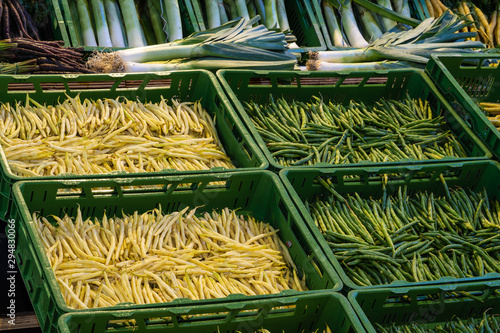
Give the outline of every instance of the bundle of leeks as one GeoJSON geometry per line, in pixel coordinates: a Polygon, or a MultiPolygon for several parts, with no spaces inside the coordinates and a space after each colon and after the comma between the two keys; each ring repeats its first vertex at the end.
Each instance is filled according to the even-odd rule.
{"type": "Polygon", "coordinates": [[[68,2],[76,32],[81,38],[81,43],[86,46],[115,47],[137,47],[174,41],[183,38],[181,15],[179,5],[179,0],[145,0],[141,1],[127,0],[72,0],[68,2]]]}
{"type": "Polygon", "coordinates": [[[218,27],[227,22],[241,17],[248,19],[252,19],[259,16],[263,25],[267,28],[283,31],[286,35],[287,41],[290,47],[294,48],[298,47],[296,37],[292,35],[285,4],[286,0],[192,0],[193,7],[204,15],[198,17],[201,30],[208,27],[208,29],[218,27]]]}
{"type": "Polygon", "coordinates": [[[192,0],[193,4],[199,7],[205,14],[203,18],[207,24],[203,23],[207,28],[215,28],[233,19],[240,17],[251,19],[258,15],[262,18],[262,23],[269,29],[279,29],[282,31],[286,31],[290,29],[285,6],[285,0],[192,0]]]}
{"type": "Polygon", "coordinates": [[[415,27],[421,22],[411,18],[408,0],[395,0],[392,4],[390,0],[377,0],[376,3],[368,0],[313,0],[320,1],[325,23],[328,29],[328,36],[324,36],[330,39],[332,45],[338,47],[350,46],[351,47],[365,47],[396,26],[398,22],[410,26],[415,27]]]}
{"type": "Polygon", "coordinates": [[[438,18],[429,18],[423,21],[417,27],[410,29],[403,25],[399,24],[366,47],[348,48],[343,47],[332,51],[311,52],[307,66],[308,70],[364,70],[387,69],[412,66],[421,67],[427,63],[433,53],[474,53],[486,47],[482,42],[473,40],[465,40],[468,38],[477,36],[477,32],[459,32],[462,28],[472,23],[461,19],[447,10],[438,18]]]}
{"type": "Polygon", "coordinates": [[[167,71],[191,69],[218,69],[222,68],[245,69],[261,69],[292,70],[298,58],[288,51],[285,36],[282,32],[268,30],[264,25],[252,26],[260,19],[258,15],[251,19],[241,18],[230,21],[216,28],[194,33],[188,37],[174,42],[149,46],[126,49],[108,53],[96,53],[89,58],[87,65],[91,70],[108,73],[117,72],[144,72],[167,71]]]}

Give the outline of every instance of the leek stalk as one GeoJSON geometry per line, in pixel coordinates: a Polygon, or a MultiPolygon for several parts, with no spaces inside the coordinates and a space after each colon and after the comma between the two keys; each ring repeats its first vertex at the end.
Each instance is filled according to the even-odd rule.
{"type": "Polygon", "coordinates": [[[255,6],[253,2],[253,0],[246,0],[246,4],[248,11],[249,17],[252,18],[256,16],[257,14],[257,12],[255,6]]]}
{"type": "Polygon", "coordinates": [[[396,12],[402,15],[407,17],[411,17],[410,9],[409,5],[408,0],[395,0],[394,3],[394,8],[396,12]]]}
{"type": "Polygon", "coordinates": [[[353,47],[364,47],[368,46],[368,43],[363,36],[359,30],[352,8],[351,0],[347,0],[340,6],[340,14],[342,18],[342,24],[349,43],[353,47]]]}
{"type": "Polygon", "coordinates": [[[264,0],[263,3],[264,3],[265,11],[265,26],[269,29],[274,29],[279,28],[279,26],[277,14],[277,5],[276,0],[264,0]]]}
{"type": "Polygon", "coordinates": [[[263,0],[254,0],[254,3],[257,13],[261,18],[263,24],[266,24],[266,15],[265,8],[263,0]]]}
{"type": "Polygon", "coordinates": [[[147,0],[147,6],[151,24],[154,33],[155,39],[155,44],[167,43],[167,36],[163,28],[162,20],[160,14],[159,8],[155,6],[154,0],[147,0]]]}
{"type": "Polygon", "coordinates": [[[409,68],[410,66],[406,64],[398,62],[390,62],[386,61],[378,62],[371,62],[349,63],[335,63],[320,61],[312,60],[307,61],[307,69],[310,71],[360,71],[394,69],[405,68],[409,68]]]}
{"type": "Polygon", "coordinates": [[[106,18],[106,14],[104,5],[103,0],[91,0],[95,23],[97,39],[98,46],[103,47],[112,47],[113,45],[111,39],[109,30],[106,18]]]}
{"type": "Polygon", "coordinates": [[[131,47],[138,47],[142,46],[147,45],[147,43],[139,21],[139,18],[135,4],[133,0],[119,0],[120,6],[124,20],[125,29],[127,37],[128,45],[131,47]]]}
{"type": "Polygon", "coordinates": [[[361,6],[356,4],[357,8],[367,34],[370,38],[370,41],[373,41],[377,39],[382,36],[383,33],[377,23],[375,18],[370,11],[365,8],[361,6]]]}
{"type": "Polygon", "coordinates": [[[323,0],[322,3],[323,11],[327,27],[330,34],[330,37],[332,41],[334,46],[341,47],[348,46],[344,39],[340,28],[338,22],[333,6],[327,1],[323,0]]]}
{"type": "Polygon", "coordinates": [[[238,16],[246,19],[250,19],[246,4],[246,0],[234,0],[234,4],[236,8],[238,15],[238,16]]]}
{"type": "MultiPolygon", "coordinates": [[[[383,27],[384,25],[385,32],[391,30],[397,23],[393,20],[387,17],[382,17],[383,27]]],[[[389,10],[392,11],[392,7],[391,2],[390,0],[377,0],[378,4],[382,7],[384,7],[389,10]]]]}
{"type": "Polygon", "coordinates": [[[221,25],[221,20],[218,1],[214,0],[205,0],[205,7],[207,15],[208,27],[208,28],[212,28],[217,27],[221,25]]]}
{"type": "Polygon", "coordinates": [[[87,46],[97,46],[97,43],[91,21],[87,0],[77,0],[77,5],[79,21],[82,34],[83,44],[87,46]]]}
{"type": "Polygon", "coordinates": [[[221,24],[227,23],[229,20],[225,9],[223,0],[216,0],[218,7],[220,20],[221,24]]]}
{"type": "Polygon", "coordinates": [[[163,8],[166,13],[166,19],[168,26],[169,35],[167,40],[171,42],[183,38],[182,24],[179,5],[178,0],[163,0],[164,8],[163,8]]]}
{"type": "Polygon", "coordinates": [[[220,58],[204,57],[204,58],[165,62],[136,63],[132,62],[127,63],[124,69],[125,72],[147,72],[170,71],[180,70],[203,69],[209,70],[228,69],[234,68],[241,69],[270,70],[291,70],[294,68],[295,60],[273,61],[238,60],[220,58]]]}
{"type": "MultiPolygon", "coordinates": [[[[381,16],[386,17],[394,21],[398,22],[414,27],[418,26],[420,23],[420,21],[412,18],[409,16],[405,16],[381,6],[368,0],[352,0],[356,3],[381,16]]],[[[328,0],[334,3],[339,0],[328,0]]]]}
{"type": "MultiPolygon", "coordinates": [[[[286,50],[287,46],[285,35],[281,32],[271,31],[261,25],[252,27],[261,17],[257,16],[250,20],[245,19],[233,20],[219,27],[195,33],[181,40],[165,44],[153,45],[135,48],[126,49],[108,53],[100,53],[92,56],[86,64],[92,69],[101,72],[113,72],[127,70],[131,63],[140,63],[163,62],[167,60],[189,59],[210,57],[214,59],[228,59],[236,61],[275,62],[277,67],[287,66],[291,69],[297,60],[295,55],[286,50]]],[[[267,67],[274,67],[268,63],[267,67]]],[[[170,66],[174,62],[168,62],[170,66]]]]}
{"type": "MultiPolygon", "coordinates": [[[[457,32],[464,26],[472,25],[472,22],[464,22],[457,16],[448,11],[437,19],[429,18],[423,21],[420,25],[413,29],[408,29],[398,26],[393,29],[393,32],[385,34],[365,48],[346,49],[339,48],[339,50],[314,52],[309,53],[311,61],[331,62],[336,64],[343,63],[368,62],[373,62],[381,60],[390,60],[403,61],[421,67],[422,64],[426,64],[433,54],[446,53],[476,53],[478,49],[486,48],[484,44],[478,41],[463,41],[466,37],[470,37],[478,33],[465,33],[457,32]]],[[[320,68],[325,68],[326,65],[320,68]]]]}
{"type": "Polygon", "coordinates": [[[285,5],[285,1],[283,0],[277,0],[276,2],[277,14],[279,26],[282,31],[289,31],[290,27],[286,11],[285,5]]]}
{"type": "Polygon", "coordinates": [[[238,18],[238,12],[233,0],[224,0],[224,2],[226,10],[229,14],[229,18],[232,20],[238,18]]]}
{"type": "Polygon", "coordinates": [[[113,47],[126,47],[127,45],[125,42],[126,39],[122,28],[123,24],[122,23],[120,10],[118,4],[115,0],[104,0],[104,4],[106,12],[106,16],[108,24],[110,36],[113,47]]]}

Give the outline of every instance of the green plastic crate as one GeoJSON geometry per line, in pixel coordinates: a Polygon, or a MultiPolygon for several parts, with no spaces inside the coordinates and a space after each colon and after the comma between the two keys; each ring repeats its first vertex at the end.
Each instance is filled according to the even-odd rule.
{"type": "Polygon", "coordinates": [[[377,289],[353,291],[349,293],[348,298],[368,333],[376,333],[375,324],[385,326],[395,324],[405,324],[418,323],[429,329],[445,323],[456,317],[467,320],[476,318],[480,320],[484,312],[491,314],[500,314],[500,297],[495,292],[500,292],[500,281],[441,285],[409,288],[377,289]],[[478,298],[473,299],[459,292],[468,293],[478,298]]]}
{"type": "MultiPolygon", "coordinates": [[[[216,129],[227,154],[238,169],[264,169],[269,166],[264,157],[230,105],[214,74],[203,70],[199,71],[182,71],[170,73],[129,74],[75,75],[34,75],[0,76],[0,91],[4,92],[0,98],[0,102],[25,101],[27,92],[35,100],[49,104],[55,103],[60,99],[65,99],[65,93],[73,97],[78,94],[82,99],[89,98],[116,98],[120,96],[132,100],[159,102],[162,96],[169,99],[175,96],[182,101],[195,101],[200,99],[203,106],[216,120],[216,129]]],[[[12,174],[2,149],[0,147],[0,219],[6,219],[12,199],[11,188],[13,183],[20,180],[83,178],[87,179],[106,178],[111,176],[134,177],[178,173],[176,170],[167,170],[157,173],[134,173],[114,172],[110,174],[77,175],[73,174],[66,174],[53,177],[23,177],[12,174]]],[[[188,173],[203,173],[229,171],[224,168],[216,168],[206,171],[193,171],[188,173]]]]}
{"type": "MultiPolygon", "coordinates": [[[[362,72],[311,72],[228,70],[219,70],[217,74],[234,107],[268,160],[272,169],[279,170],[285,168],[273,158],[265,143],[245,111],[242,102],[268,103],[270,93],[275,98],[282,98],[289,100],[310,101],[312,96],[320,96],[326,101],[331,100],[335,103],[348,104],[350,100],[361,100],[366,104],[370,104],[382,98],[391,99],[399,99],[406,98],[407,94],[412,98],[422,98],[428,101],[434,112],[441,109],[448,127],[463,146],[469,157],[460,159],[450,157],[439,161],[473,160],[490,158],[492,155],[442,96],[429,78],[419,70],[405,70],[362,72]]],[[[436,163],[436,160],[405,160],[391,164],[416,163],[436,163]]],[[[334,167],[348,167],[378,164],[370,162],[356,164],[339,164],[334,167]]],[[[322,163],[307,167],[330,166],[334,165],[322,163]]]]}
{"type": "Polygon", "coordinates": [[[105,210],[107,216],[123,213],[130,214],[136,211],[142,213],[160,206],[167,213],[187,207],[199,207],[198,213],[226,207],[233,209],[238,208],[241,214],[249,213],[257,219],[269,223],[275,228],[280,229],[278,235],[283,242],[288,245],[291,256],[301,275],[305,273],[309,291],[299,292],[292,290],[273,295],[255,296],[232,295],[224,299],[195,301],[187,299],[179,299],[172,302],[152,305],[126,305],[104,308],[108,310],[130,310],[172,306],[193,306],[216,303],[232,300],[261,300],[278,296],[296,296],[301,294],[314,293],[318,290],[330,289],[334,291],[341,290],[343,284],[316,243],[285,190],[278,176],[269,171],[250,171],[237,173],[217,173],[205,175],[191,175],[139,178],[126,178],[95,180],[31,181],[19,182],[14,185],[15,207],[11,218],[16,221],[16,256],[19,268],[43,332],[56,332],[58,318],[65,313],[83,311],[72,309],[66,306],[32,218],[32,213],[38,211],[42,216],[59,215],[66,213],[74,217],[79,206],[84,219],[88,217],[102,217],[105,210]],[[130,189],[142,185],[161,185],[158,190],[130,189]],[[69,189],[80,189],[80,194],[67,194],[69,189]],[[216,185],[209,182],[221,182],[216,185]]]}
{"type": "Polygon", "coordinates": [[[327,324],[332,332],[343,333],[360,333],[365,332],[361,323],[355,314],[347,299],[339,293],[327,292],[321,292],[313,294],[303,295],[295,297],[284,297],[255,301],[228,302],[192,307],[162,308],[131,311],[69,313],[60,317],[59,321],[58,332],[63,333],[77,332],[82,333],[103,333],[129,325],[124,331],[131,331],[139,333],[154,332],[203,333],[237,332],[252,333],[260,329],[266,329],[272,332],[290,332],[305,333],[314,332],[323,333],[327,324]]]}
{"type": "Polygon", "coordinates": [[[389,196],[401,186],[407,186],[409,194],[415,191],[431,191],[436,196],[445,194],[439,175],[443,174],[449,188],[458,187],[468,188],[475,191],[481,191],[483,187],[487,190],[489,198],[500,200],[500,163],[489,160],[458,163],[440,163],[425,165],[404,165],[388,167],[328,168],[286,168],[280,172],[280,176],[311,232],[335,269],[342,279],[346,291],[355,289],[386,288],[400,287],[405,288],[420,285],[442,284],[466,282],[481,280],[500,279],[500,273],[489,273],[481,277],[465,278],[458,278],[448,277],[433,281],[417,282],[410,282],[402,281],[389,284],[366,287],[357,284],[349,278],[338,261],[320,232],[305,205],[306,201],[311,202],[320,195],[331,195],[323,186],[316,181],[317,177],[328,177],[335,185],[335,189],[340,195],[357,193],[363,198],[380,198],[383,192],[381,179],[381,175],[387,175],[389,180],[387,186],[389,196]]]}
{"type": "MultiPolygon", "coordinates": [[[[80,31],[78,15],[69,4],[72,0],[52,0],[54,7],[57,2],[57,6],[63,9],[62,22],[59,23],[61,30],[65,27],[67,31],[67,37],[63,35],[66,46],[79,47],[83,47],[84,51],[90,52],[94,51],[113,50],[117,50],[122,49],[117,47],[93,47],[84,45],[80,31]]],[[[179,1],[179,7],[181,15],[183,34],[186,37],[194,32],[199,31],[199,27],[192,6],[182,1],[179,1]]],[[[144,8],[147,5],[143,5],[144,8]]]]}
{"type": "MultiPolygon", "coordinates": [[[[324,38],[322,34],[320,25],[315,14],[310,0],[293,0],[289,1],[285,1],[287,15],[292,33],[297,39],[297,44],[300,48],[289,49],[293,52],[323,51],[327,49],[324,38]]],[[[198,1],[186,0],[186,5],[190,4],[193,8],[197,19],[198,27],[202,30],[208,29],[204,23],[205,9],[198,1]]]]}
{"type": "Polygon", "coordinates": [[[429,75],[440,89],[443,95],[458,113],[463,117],[466,122],[491,151],[497,159],[500,158],[500,132],[493,126],[484,113],[476,103],[483,102],[493,102],[500,103],[500,65],[493,67],[489,67],[485,65],[485,61],[490,60],[500,61],[500,54],[491,53],[474,55],[466,54],[433,55],[426,68],[429,75]]]}

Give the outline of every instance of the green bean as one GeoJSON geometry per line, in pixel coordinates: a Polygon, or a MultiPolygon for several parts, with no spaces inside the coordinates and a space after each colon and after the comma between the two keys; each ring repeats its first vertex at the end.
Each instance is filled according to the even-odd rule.
{"type": "Polygon", "coordinates": [[[245,103],[245,108],[265,143],[281,141],[300,142],[309,146],[302,148],[308,154],[300,155],[274,156],[275,160],[283,166],[296,165],[313,165],[318,163],[341,164],[361,163],[366,161],[379,162],[394,162],[406,159],[418,160],[431,159],[441,159],[447,156],[454,157],[466,157],[467,153],[453,135],[445,129],[446,124],[442,116],[433,116],[428,104],[408,97],[400,101],[381,99],[369,105],[351,100],[346,105],[336,104],[331,101],[325,102],[322,98],[314,97],[308,103],[298,101],[288,102],[281,98],[275,99],[271,95],[267,104],[245,103]],[[337,144],[332,148],[333,142],[338,140],[337,144]]]}
{"type": "MultiPolygon", "coordinates": [[[[421,191],[410,195],[405,186],[390,190],[395,194],[388,193],[388,175],[382,175],[382,190],[379,198],[364,198],[358,193],[337,193],[330,178],[318,177],[318,181],[328,190],[329,195],[325,197],[317,197],[308,207],[314,219],[321,217],[326,230],[321,230],[331,249],[343,268],[356,265],[356,280],[371,285],[383,284],[398,280],[413,282],[435,280],[444,277],[460,278],[481,276],[491,272],[500,273],[500,236],[497,219],[500,206],[496,200],[490,200],[484,190],[474,192],[461,188],[448,188],[443,177],[439,177],[444,184],[445,196],[438,196],[433,192],[421,191]],[[359,268],[367,275],[360,279],[359,268]],[[495,217],[495,221],[488,222],[487,216],[495,217]],[[489,211],[490,206],[494,208],[494,212],[489,211]],[[394,274],[395,269],[401,274],[394,274]]],[[[346,270],[346,275],[351,276],[351,270],[346,270]]]]}

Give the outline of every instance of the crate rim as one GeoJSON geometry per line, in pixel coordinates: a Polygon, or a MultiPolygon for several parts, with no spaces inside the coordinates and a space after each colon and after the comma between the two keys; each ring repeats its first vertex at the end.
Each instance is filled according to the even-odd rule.
{"type": "MultiPolygon", "coordinates": [[[[297,226],[302,234],[306,234],[312,240],[306,242],[311,243],[314,239],[285,188],[278,175],[268,170],[252,170],[238,173],[220,173],[185,175],[173,175],[160,177],[134,178],[112,178],[89,181],[84,179],[33,181],[24,181],[16,182],[13,186],[14,195],[19,212],[19,216],[27,237],[30,241],[29,247],[42,246],[39,237],[35,240],[30,236],[29,230],[35,228],[30,211],[22,193],[22,189],[25,184],[29,185],[46,183],[59,184],[65,187],[81,187],[82,189],[94,187],[107,186],[114,184],[118,186],[127,186],[169,182],[189,182],[227,180],[236,177],[242,177],[256,175],[272,182],[292,216],[296,216],[297,226]]],[[[340,292],[343,286],[343,282],[336,272],[329,264],[323,252],[315,243],[310,245],[314,256],[323,269],[329,280],[336,284],[329,289],[312,289],[305,291],[285,290],[277,294],[272,294],[249,296],[238,294],[232,294],[224,298],[216,299],[193,300],[181,298],[166,303],[142,304],[123,303],[119,305],[93,310],[96,311],[112,311],[117,310],[132,311],[138,309],[146,309],[162,307],[175,308],[182,306],[189,306],[208,305],[212,303],[246,301],[256,301],[288,296],[297,297],[303,294],[315,294],[322,291],[340,292]]],[[[36,265],[41,267],[43,275],[50,274],[52,270],[47,257],[35,249],[36,255],[33,259],[36,265]]],[[[68,307],[62,298],[62,294],[49,292],[56,301],[57,308],[66,313],[87,311],[93,309],[79,310],[68,307]]],[[[48,285],[43,286],[50,291],[59,291],[59,287],[54,284],[55,277],[51,275],[48,285]]],[[[19,259],[16,251],[16,260],[19,259]]],[[[44,276],[45,281],[49,280],[44,276]]]]}
{"type": "Polygon", "coordinates": [[[341,278],[344,286],[343,292],[360,291],[376,289],[385,289],[407,290],[410,288],[440,287],[445,289],[447,285],[476,282],[481,283],[500,283],[500,273],[489,273],[480,277],[464,278],[443,277],[437,280],[416,282],[396,281],[390,284],[386,284],[367,286],[359,286],[349,278],[332,252],[329,248],[321,234],[320,230],[315,226],[311,216],[301,199],[300,199],[288,178],[288,173],[299,173],[303,172],[308,173],[331,174],[337,172],[346,172],[358,174],[364,173],[368,173],[389,172],[396,169],[402,172],[409,172],[438,167],[450,169],[455,168],[460,168],[464,165],[491,165],[500,170],[500,162],[493,160],[479,160],[477,161],[472,161],[449,163],[419,164],[412,164],[396,166],[391,166],[353,167],[348,171],[344,168],[338,168],[332,167],[326,168],[320,167],[315,169],[313,168],[299,167],[293,168],[289,167],[279,171],[279,175],[290,197],[292,198],[299,213],[307,225],[310,232],[313,236],[334,269],[341,278]]]}
{"type": "Polygon", "coordinates": [[[415,291],[430,292],[444,292],[457,290],[469,290],[473,288],[477,288],[492,289],[500,287],[500,280],[496,280],[492,281],[476,281],[452,284],[423,286],[406,287],[386,288],[383,289],[379,288],[373,288],[353,290],[349,291],[347,295],[348,300],[361,322],[367,333],[375,333],[377,332],[369,319],[361,307],[356,299],[357,295],[370,294],[391,293],[395,295],[402,295],[406,294],[410,291],[415,291]]]}
{"type": "MultiPolygon", "coordinates": [[[[500,53],[480,53],[476,54],[464,53],[447,53],[445,54],[432,54],[430,59],[426,66],[425,70],[427,74],[434,82],[442,94],[444,98],[450,101],[455,100],[459,103],[461,108],[470,116],[473,124],[472,130],[479,138],[490,150],[496,159],[500,159],[500,132],[486,117],[480,108],[458,82],[445,64],[446,60],[452,60],[469,59],[474,60],[495,59],[500,60],[500,53]]],[[[491,70],[500,74],[500,65],[496,68],[491,70]]],[[[476,69],[482,68],[481,63],[477,63],[476,69]]]]}
{"type": "Polygon", "coordinates": [[[236,300],[218,303],[206,304],[194,307],[192,306],[181,306],[173,308],[165,307],[150,309],[124,310],[117,310],[115,315],[108,311],[97,311],[93,312],[89,311],[76,312],[63,314],[58,320],[59,327],[64,327],[67,319],[74,316],[79,317],[95,314],[105,314],[116,316],[116,319],[126,319],[137,312],[144,313],[153,310],[155,315],[162,311],[166,311],[172,314],[178,315],[201,314],[201,311],[212,311],[221,309],[221,311],[228,311],[248,308],[253,309],[258,305],[286,306],[295,304],[299,300],[327,297],[338,301],[342,308],[345,312],[345,316],[351,320],[353,327],[357,333],[365,333],[364,326],[347,297],[338,292],[326,291],[317,291],[319,292],[294,296],[280,296],[273,298],[261,300],[237,301],[236,300]]]}
{"type": "MultiPolygon", "coordinates": [[[[173,174],[182,174],[240,172],[244,170],[263,170],[268,169],[269,165],[264,155],[259,148],[234,109],[215,74],[207,70],[189,70],[135,73],[110,73],[88,74],[65,74],[61,75],[43,74],[26,74],[16,75],[0,74],[0,80],[7,78],[14,83],[39,83],[35,88],[40,88],[40,83],[93,83],[112,82],[116,84],[119,79],[121,83],[131,80],[148,80],[148,82],[156,80],[181,78],[186,75],[190,75],[194,78],[206,77],[213,86],[213,91],[220,99],[226,110],[226,115],[230,117],[235,130],[237,130],[247,145],[259,165],[232,169],[227,169],[218,167],[207,170],[200,170],[182,171],[171,169],[153,172],[130,172],[114,171],[107,174],[100,174],[80,175],[71,173],[52,176],[25,177],[17,175],[12,172],[2,147],[0,145],[0,175],[9,178],[10,182],[42,180],[73,179],[83,178],[92,179],[105,179],[111,177],[129,178],[159,176],[173,174]]],[[[55,93],[74,93],[100,91],[109,90],[112,88],[86,89],[70,89],[67,85],[61,89],[51,90],[55,93]]],[[[153,87],[152,90],[171,89],[171,85],[163,87],[153,87]]],[[[10,212],[10,207],[7,207],[4,218],[8,219],[10,212]]],[[[31,92],[31,87],[28,94],[42,94],[43,90],[31,92]]],[[[112,91],[118,92],[121,88],[117,85],[112,91]]],[[[137,91],[136,88],[126,88],[125,91],[137,91]]],[[[12,200],[12,190],[9,199],[3,198],[7,201],[12,200]]],[[[148,91],[148,87],[143,87],[144,91],[148,91]]],[[[242,150],[241,146],[237,150],[242,150]]]]}
{"type": "MultiPolygon", "coordinates": [[[[485,145],[467,125],[456,113],[446,99],[441,94],[438,88],[424,70],[413,68],[402,68],[391,70],[359,71],[295,71],[251,70],[221,69],[216,72],[218,78],[232,105],[266,158],[269,164],[269,168],[277,172],[287,167],[278,164],[270,154],[269,150],[265,148],[265,143],[248,116],[244,110],[244,106],[231,88],[225,76],[226,73],[233,74],[237,73],[250,74],[266,78],[270,80],[270,86],[275,87],[275,79],[280,78],[298,78],[296,79],[309,78],[336,77],[343,78],[366,76],[370,74],[380,76],[395,74],[417,75],[424,81],[435,94],[446,110],[452,114],[465,132],[474,140],[474,144],[483,152],[484,156],[459,158],[446,158],[439,160],[405,160],[393,162],[366,162],[358,164],[345,164],[333,165],[322,163],[309,166],[299,166],[307,168],[324,167],[347,168],[362,166],[368,166],[386,165],[395,166],[403,164],[418,164],[447,163],[492,159],[493,155],[489,148],[485,145]]],[[[293,87],[300,89],[301,84],[293,87]]]]}

